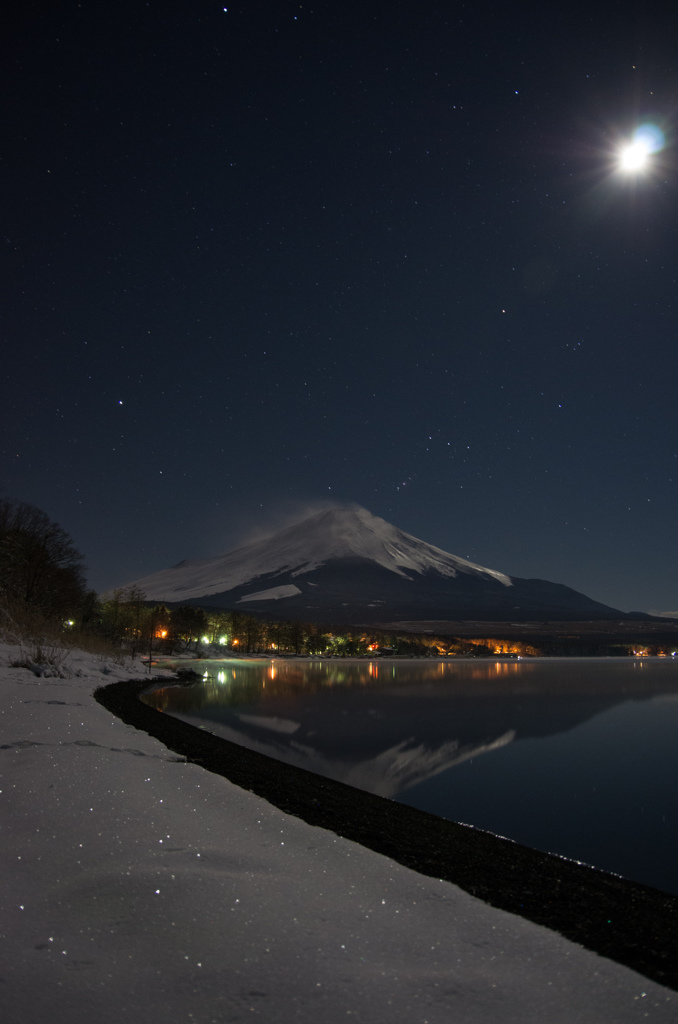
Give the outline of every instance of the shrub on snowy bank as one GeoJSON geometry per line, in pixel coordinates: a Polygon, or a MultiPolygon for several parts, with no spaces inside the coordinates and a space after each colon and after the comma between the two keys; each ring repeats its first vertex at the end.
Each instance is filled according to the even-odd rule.
{"type": "Polygon", "coordinates": [[[24,667],[41,677],[63,677],[73,674],[65,667],[71,652],[78,651],[94,655],[103,660],[112,660],[118,664],[125,658],[126,652],[93,633],[83,630],[60,619],[52,619],[38,612],[16,607],[11,612],[6,608],[0,610],[0,641],[12,645],[17,651],[11,663],[13,667],[24,667]]]}

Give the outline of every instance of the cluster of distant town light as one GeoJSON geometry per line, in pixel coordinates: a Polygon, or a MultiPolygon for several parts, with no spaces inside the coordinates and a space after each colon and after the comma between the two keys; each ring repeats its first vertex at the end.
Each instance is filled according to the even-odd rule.
{"type": "Polygon", "coordinates": [[[659,127],[650,123],[646,123],[637,128],[633,135],[632,139],[621,146],[618,152],[618,170],[624,174],[637,175],[645,172],[650,169],[652,162],[652,156],[662,150],[665,144],[665,135],[659,127]]]}
{"type": "MultiPolygon", "coordinates": [[[[229,646],[234,647],[239,645],[239,641],[236,637],[231,639],[225,634],[214,640],[207,635],[202,635],[201,642],[206,645],[217,644],[221,646],[229,646]]],[[[647,648],[633,649],[633,657],[645,657],[650,656],[647,648]]],[[[379,644],[373,643],[367,647],[371,657],[379,655],[379,644]]],[[[158,629],[154,634],[156,639],[166,639],[169,630],[164,629],[158,629]]],[[[494,654],[509,654],[509,645],[503,645],[494,649],[494,654]]],[[[74,620],[64,620],[64,628],[72,628],[75,624],[74,620]]],[[[268,650],[276,651],[279,647],[274,642],[268,645],[268,650]]],[[[669,657],[675,658],[678,654],[678,650],[670,650],[669,657]]],[[[517,660],[522,660],[522,655],[517,654],[517,660]]],[[[219,682],[225,681],[219,674],[219,682]]],[[[665,653],[657,655],[663,657],[667,656],[665,653]]],[[[516,653],[510,656],[516,657],[516,653]]]]}

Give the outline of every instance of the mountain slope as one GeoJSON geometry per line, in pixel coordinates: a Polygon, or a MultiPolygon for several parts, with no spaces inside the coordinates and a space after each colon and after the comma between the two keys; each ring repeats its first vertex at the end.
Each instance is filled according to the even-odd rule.
{"type": "Polygon", "coordinates": [[[462,572],[500,580],[506,587],[511,585],[510,578],[452,555],[407,534],[361,508],[339,508],[323,511],[277,533],[263,542],[254,542],[215,559],[185,560],[174,567],[141,579],[137,583],[151,600],[183,600],[227,591],[251,580],[287,572],[292,576],[307,575],[331,560],[360,558],[380,566],[405,578],[409,578],[408,573],[422,573],[431,568],[444,576],[453,577],[462,572]]]}
{"type": "Polygon", "coordinates": [[[480,566],[421,541],[359,507],[321,511],[261,542],[250,543],[218,558],[183,561],[174,567],[135,581],[150,600],[241,609],[267,615],[329,622],[372,622],[399,619],[452,618],[493,620],[514,619],[600,619],[624,615],[567,587],[538,580],[523,580],[480,566]]]}

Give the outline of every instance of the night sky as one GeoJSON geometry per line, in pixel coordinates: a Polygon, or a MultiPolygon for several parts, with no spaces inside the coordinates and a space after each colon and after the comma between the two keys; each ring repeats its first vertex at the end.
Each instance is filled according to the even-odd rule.
{"type": "Polygon", "coordinates": [[[89,584],[101,591],[191,557],[215,555],[324,503],[355,502],[427,542],[505,573],[565,583],[622,610],[677,610],[678,329],[678,13],[666,16],[666,5],[453,3],[449,0],[342,0],[304,4],[265,0],[224,4],[199,0],[28,3],[17,13],[3,44],[3,142],[0,169],[3,202],[1,494],[38,505],[70,533],[89,565],[89,584]],[[666,141],[639,173],[619,170],[619,150],[645,122],[660,127],[666,141]]]}

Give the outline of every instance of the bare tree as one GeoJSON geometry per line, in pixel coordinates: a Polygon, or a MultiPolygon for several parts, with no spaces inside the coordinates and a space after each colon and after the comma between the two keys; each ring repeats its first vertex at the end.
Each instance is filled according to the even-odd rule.
{"type": "Polygon", "coordinates": [[[6,604],[33,607],[47,614],[63,614],[78,607],[86,595],[83,559],[67,533],[38,508],[29,504],[0,498],[0,595],[6,604]]]}

